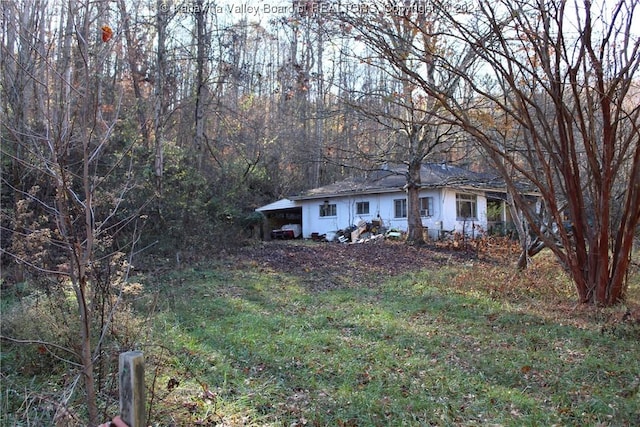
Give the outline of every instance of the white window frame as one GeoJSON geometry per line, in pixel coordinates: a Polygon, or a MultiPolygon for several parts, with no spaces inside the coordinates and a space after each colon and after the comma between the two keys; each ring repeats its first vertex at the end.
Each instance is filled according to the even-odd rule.
{"type": "Polygon", "coordinates": [[[434,198],[431,196],[427,196],[425,197],[421,197],[419,198],[420,210],[420,216],[423,217],[430,217],[434,215],[434,198]],[[426,207],[425,205],[426,202],[426,207]]]}
{"type": "Polygon", "coordinates": [[[471,220],[477,220],[477,195],[473,194],[463,193],[456,193],[456,216],[458,221],[471,220]],[[470,216],[462,216],[462,206],[467,205],[469,206],[470,216]]]}
{"type": "Polygon", "coordinates": [[[337,216],[337,205],[334,203],[326,203],[319,205],[319,214],[320,218],[335,217],[337,216]]]}
{"type": "Polygon", "coordinates": [[[402,199],[394,199],[394,218],[408,218],[407,200],[406,198],[402,199]]]}
{"type": "Polygon", "coordinates": [[[370,205],[369,201],[359,201],[361,202],[356,202],[356,215],[369,215],[370,213],[370,205]],[[366,210],[362,209],[366,207],[366,210]]]}

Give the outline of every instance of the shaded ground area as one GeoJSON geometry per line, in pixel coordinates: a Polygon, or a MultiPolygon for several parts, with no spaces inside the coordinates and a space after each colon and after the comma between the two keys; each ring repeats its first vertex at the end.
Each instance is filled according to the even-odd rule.
{"type": "Polygon", "coordinates": [[[486,251],[487,245],[454,249],[445,244],[431,244],[419,247],[411,246],[405,243],[386,240],[368,244],[348,244],[281,241],[263,242],[253,246],[241,249],[232,256],[232,261],[237,268],[244,268],[248,266],[259,269],[289,273],[303,278],[315,288],[324,287],[330,288],[353,285],[361,286],[371,279],[375,281],[376,277],[385,277],[447,265],[469,265],[479,263],[494,264],[499,256],[505,262],[505,256],[513,257],[517,250],[512,242],[502,242],[493,244],[494,250],[486,251]]]}

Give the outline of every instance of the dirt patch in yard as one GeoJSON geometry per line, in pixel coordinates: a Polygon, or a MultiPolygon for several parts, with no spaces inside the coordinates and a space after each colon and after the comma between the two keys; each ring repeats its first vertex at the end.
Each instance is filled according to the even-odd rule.
{"type": "Polygon", "coordinates": [[[233,255],[233,262],[242,269],[248,265],[261,270],[284,272],[308,279],[309,283],[316,283],[316,286],[332,287],[340,287],[352,285],[361,286],[380,277],[387,277],[439,266],[482,263],[493,263],[494,259],[481,250],[470,248],[463,250],[456,250],[440,245],[432,244],[416,247],[405,243],[386,240],[373,243],[361,244],[318,243],[295,241],[281,241],[263,242],[240,250],[233,255]]]}

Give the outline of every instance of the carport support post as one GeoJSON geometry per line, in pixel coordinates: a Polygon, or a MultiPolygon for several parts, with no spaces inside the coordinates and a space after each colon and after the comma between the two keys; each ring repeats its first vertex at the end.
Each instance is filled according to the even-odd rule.
{"type": "Polygon", "coordinates": [[[145,427],[144,371],[144,357],[142,351],[130,351],[119,354],[119,384],[120,406],[120,416],[125,423],[130,427],[145,427]]]}

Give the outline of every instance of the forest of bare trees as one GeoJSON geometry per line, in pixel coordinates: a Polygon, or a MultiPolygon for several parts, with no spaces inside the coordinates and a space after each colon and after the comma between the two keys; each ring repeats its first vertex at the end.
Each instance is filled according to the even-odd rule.
{"type": "Polygon", "coordinates": [[[551,249],[572,277],[580,302],[607,305],[622,301],[640,213],[640,50],[638,0],[624,0],[611,5],[554,1],[476,2],[455,8],[443,1],[403,3],[368,2],[347,7],[330,2],[283,2],[279,9],[230,2],[146,0],[19,0],[1,2],[0,110],[3,285],[31,281],[51,293],[70,282],[79,321],[74,332],[77,339],[64,356],[82,368],[89,422],[98,422],[95,384],[99,379],[100,349],[116,316],[133,257],[146,252],[178,260],[215,251],[249,237],[251,224],[261,221],[253,209],[278,198],[368,171],[387,161],[408,164],[409,242],[424,244],[418,204],[421,165],[428,161],[463,163],[476,169],[491,168],[499,171],[511,190],[513,217],[518,218],[524,251],[543,246],[551,249]],[[524,180],[542,195],[543,213],[534,212],[516,190],[524,180]]]}

